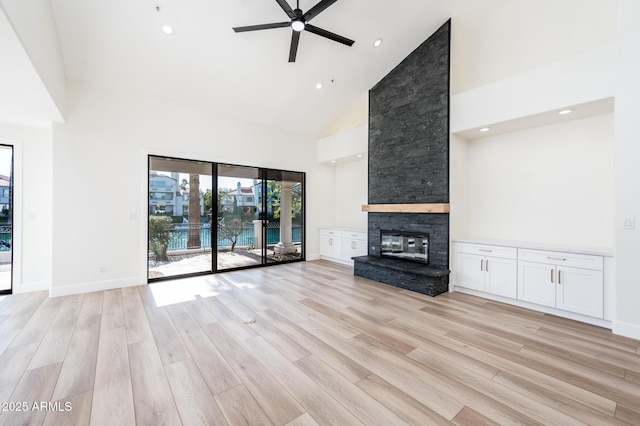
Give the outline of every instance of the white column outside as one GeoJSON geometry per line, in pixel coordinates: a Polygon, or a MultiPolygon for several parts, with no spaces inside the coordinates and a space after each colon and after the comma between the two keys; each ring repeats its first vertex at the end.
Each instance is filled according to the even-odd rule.
{"type": "Polygon", "coordinates": [[[274,247],[274,251],[279,254],[295,253],[297,251],[295,246],[292,241],[292,188],[294,184],[293,182],[281,182],[280,215],[280,242],[274,247]]]}

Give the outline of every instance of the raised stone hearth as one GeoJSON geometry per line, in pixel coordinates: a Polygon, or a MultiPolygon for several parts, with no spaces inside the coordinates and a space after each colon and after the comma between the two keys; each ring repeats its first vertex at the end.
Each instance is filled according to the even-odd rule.
{"type": "Polygon", "coordinates": [[[449,269],[441,269],[429,267],[423,265],[402,260],[392,259],[375,256],[363,256],[354,258],[354,274],[359,276],[431,296],[435,296],[448,291],[449,273],[449,269]]]}

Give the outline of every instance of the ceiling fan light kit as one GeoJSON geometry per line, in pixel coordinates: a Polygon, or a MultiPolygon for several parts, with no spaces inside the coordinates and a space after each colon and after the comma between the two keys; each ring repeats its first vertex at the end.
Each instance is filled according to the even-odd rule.
{"type": "Polygon", "coordinates": [[[317,35],[340,43],[348,46],[352,46],[354,41],[307,23],[338,0],[322,0],[305,13],[299,8],[299,0],[297,2],[295,11],[291,7],[286,0],[275,0],[277,2],[290,19],[290,21],[281,22],[238,27],[232,28],[236,32],[244,32],[261,30],[278,28],[291,27],[292,34],[289,57],[289,62],[295,62],[299,43],[300,33],[305,30],[317,35]]]}

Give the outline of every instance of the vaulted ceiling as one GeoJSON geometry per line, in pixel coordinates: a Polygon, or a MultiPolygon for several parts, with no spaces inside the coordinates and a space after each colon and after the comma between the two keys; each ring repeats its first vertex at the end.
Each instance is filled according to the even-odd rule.
{"type": "MultiPolygon", "coordinates": [[[[454,38],[456,23],[482,19],[489,5],[495,7],[507,0],[478,1],[474,0],[339,0],[312,20],[313,25],[355,40],[355,45],[349,47],[307,32],[301,34],[296,63],[288,63],[291,28],[282,28],[236,34],[231,27],[285,21],[289,19],[275,0],[239,0],[227,1],[193,0],[113,0],[106,2],[79,0],[51,0],[53,16],[67,79],[105,88],[136,93],[242,117],[246,120],[318,137],[367,121],[367,91],[449,18],[453,17],[454,38]],[[171,36],[160,31],[163,24],[170,24],[175,31],[171,36]],[[379,37],[384,43],[376,49],[371,44],[379,37]],[[324,84],[322,89],[315,88],[317,83],[324,84]]],[[[300,8],[306,12],[320,0],[300,0],[300,8]]],[[[7,84],[0,80],[0,90],[7,84]]]]}

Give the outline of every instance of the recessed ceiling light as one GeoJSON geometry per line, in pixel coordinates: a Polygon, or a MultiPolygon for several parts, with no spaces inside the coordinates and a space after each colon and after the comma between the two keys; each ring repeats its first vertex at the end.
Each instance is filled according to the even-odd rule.
{"type": "Polygon", "coordinates": [[[161,29],[165,34],[169,35],[173,34],[174,30],[170,25],[166,24],[164,25],[163,25],[161,29]]]}
{"type": "Polygon", "coordinates": [[[318,83],[315,85],[316,89],[321,89],[323,88],[323,84],[319,82],[320,83],[318,83]]]}
{"type": "Polygon", "coordinates": [[[492,128],[488,127],[483,127],[485,128],[482,128],[478,131],[482,132],[486,132],[490,130],[492,128]]]}
{"type": "Polygon", "coordinates": [[[363,154],[357,154],[356,156],[359,158],[363,157],[363,154]]]}
{"type": "Polygon", "coordinates": [[[335,163],[338,161],[334,160],[331,160],[331,163],[335,163]]]}
{"type": "Polygon", "coordinates": [[[376,48],[380,46],[382,44],[383,40],[382,38],[379,38],[375,40],[372,44],[374,48],[376,48]]]}
{"type": "Polygon", "coordinates": [[[566,109],[561,111],[557,114],[563,115],[568,114],[574,111],[573,109],[566,109]]]}

